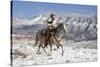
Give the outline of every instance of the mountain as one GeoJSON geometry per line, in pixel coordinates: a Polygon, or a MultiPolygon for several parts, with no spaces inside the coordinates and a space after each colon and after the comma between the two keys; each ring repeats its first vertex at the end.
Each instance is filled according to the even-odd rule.
{"type": "Polygon", "coordinates": [[[13,18],[13,26],[16,26],[14,27],[19,26],[26,25],[30,25],[43,24],[48,18],[48,17],[41,15],[37,16],[36,16],[30,19],[25,19],[17,18],[13,17],[12,20],[13,18]]]}
{"type": "MultiPolygon", "coordinates": [[[[63,23],[62,22],[66,24],[68,29],[69,33],[64,35],[66,38],[67,39],[82,40],[89,40],[96,39],[97,37],[97,19],[96,15],[90,14],[73,13],[59,14],[61,13],[57,14],[56,12],[56,18],[57,26],[59,23],[63,23]]],[[[39,30],[47,28],[47,23],[46,23],[49,18],[49,15],[45,14],[43,15],[36,16],[30,19],[25,19],[17,18],[13,17],[12,20],[13,18],[13,24],[12,22],[13,26],[13,32],[11,33],[16,34],[22,34],[31,35],[35,33],[39,30]]]]}

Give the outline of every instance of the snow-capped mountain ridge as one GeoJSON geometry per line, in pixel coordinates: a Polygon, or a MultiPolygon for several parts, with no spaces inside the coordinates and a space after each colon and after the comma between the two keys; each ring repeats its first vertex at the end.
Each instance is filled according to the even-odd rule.
{"type": "MultiPolygon", "coordinates": [[[[62,22],[66,24],[67,26],[67,30],[68,28],[69,34],[64,36],[67,36],[65,37],[70,39],[74,39],[78,38],[79,40],[84,39],[96,39],[97,37],[97,17],[93,15],[87,16],[88,15],[84,16],[86,15],[83,16],[83,14],[80,14],[76,15],[78,14],[74,15],[76,14],[71,15],[73,14],[69,15],[69,14],[65,16],[67,17],[62,16],[61,17],[58,13],[58,15],[56,15],[56,20],[57,26],[59,23],[63,23],[62,22]]],[[[43,15],[36,16],[31,19],[23,19],[13,18],[13,33],[15,33],[20,34],[20,31],[22,35],[23,34],[27,33],[28,34],[31,32],[37,31],[43,29],[47,27],[47,23],[46,23],[50,17],[49,16],[49,15],[44,14],[46,15],[41,14],[43,15]],[[23,30],[25,31],[22,31],[23,30]]]]}
{"type": "MultiPolygon", "coordinates": [[[[46,14],[41,14],[41,15],[33,17],[34,18],[29,19],[25,19],[15,18],[16,17],[12,18],[13,20],[13,22],[14,26],[21,25],[28,25],[41,24],[45,23],[50,17],[49,18],[49,13],[48,15],[46,14]]],[[[70,14],[66,13],[66,14],[61,16],[60,14],[56,14],[56,18],[57,22],[67,22],[69,19],[69,22],[73,21],[77,20],[75,21],[81,20],[85,20],[85,22],[87,17],[88,19],[91,18],[91,19],[95,16],[93,14],[87,15],[83,14],[73,13],[70,14]]]]}

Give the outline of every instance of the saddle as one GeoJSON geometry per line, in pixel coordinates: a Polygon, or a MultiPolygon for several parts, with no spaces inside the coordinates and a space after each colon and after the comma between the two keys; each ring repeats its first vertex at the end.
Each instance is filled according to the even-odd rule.
{"type": "Polygon", "coordinates": [[[47,28],[46,30],[42,30],[42,35],[46,36],[45,37],[45,40],[48,41],[49,41],[49,40],[52,34],[53,36],[55,33],[54,29],[47,28]]]}
{"type": "Polygon", "coordinates": [[[55,33],[54,29],[55,30],[53,27],[50,27],[45,30],[42,30],[42,34],[45,35],[46,34],[55,33]]]}

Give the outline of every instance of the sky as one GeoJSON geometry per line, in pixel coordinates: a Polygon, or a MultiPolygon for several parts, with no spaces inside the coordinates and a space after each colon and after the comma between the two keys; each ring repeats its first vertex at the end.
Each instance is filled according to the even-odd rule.
{"type": "Polygon", "coordinates": [[[77,13],[82,13],[85,14],[83,13],[90,14],[97,14],[97,6],[91,5],[82,5],[68,4],[54,3],[39,2],[35,2],[31,1],[33,2],[28,1],[30,2],[26,1],[13,1],[12,6],[12,15],[13,17],[22,18],[31,18],[35,16],[37,16],[41,14],[44,14],[50,12],[56,12],[60,13],[58,12],[66,13],[70,12],[77,13]]]}

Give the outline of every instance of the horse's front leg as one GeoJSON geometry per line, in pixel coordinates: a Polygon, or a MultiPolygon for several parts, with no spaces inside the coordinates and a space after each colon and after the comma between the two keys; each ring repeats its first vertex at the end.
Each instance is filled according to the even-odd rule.
{"type": "Polygon", "coordinates": [[[40,48],[41,46],[46,54],[46,51],[43,45],[44,45],[44,43],[43,38],[40,42],[38,49],[38,53],[40,50],[40,48]]]}
{"type": "Polygon", "coordinates": [[[56,47],[57,45],[57,49],[58,49],[60,45],[60,41],[62,40],[57,40],[56,43],[57,41],[56,47]]]}
{"type": "Polygon", "coordinates": [[[41,45],[39,43],[38,50],[39,53],[40,49],[41,45]]]}
{"type": "Polygon", "coordinates": [[[43,49],[46,54],[46,51],[44,47],[42,46],[43,49]]]}
{"type": "Polygon", "coordinates": [[[63,45],[62,47],[61,43],[59,43],[59,47],[60,45],[62,49],[62,57],[64,54],[63,45]]]}
{"type": "Polygon", "coordinates": [[[52,52],[52,42],[51,44],[49,40],[50,52],[52,52]]]}
{"type": "Polygon", "coordinates": [[[61,41],[56,39],[58,38],[54,35],[51,36],[55,39],[55,40],[57,44],[56,45],[58,50],[59,46],[59,42],[61,41]]]}
{"type": "Polygon", "coordinates": [[[59,47],[59,43],[56,44],[57,50],[59,47]]]}
{"type": "Polygon", "coordinates": [[[37,54],[41,54],[40,50],[41,44],[39,44],[37,52],[37,54]]]}

